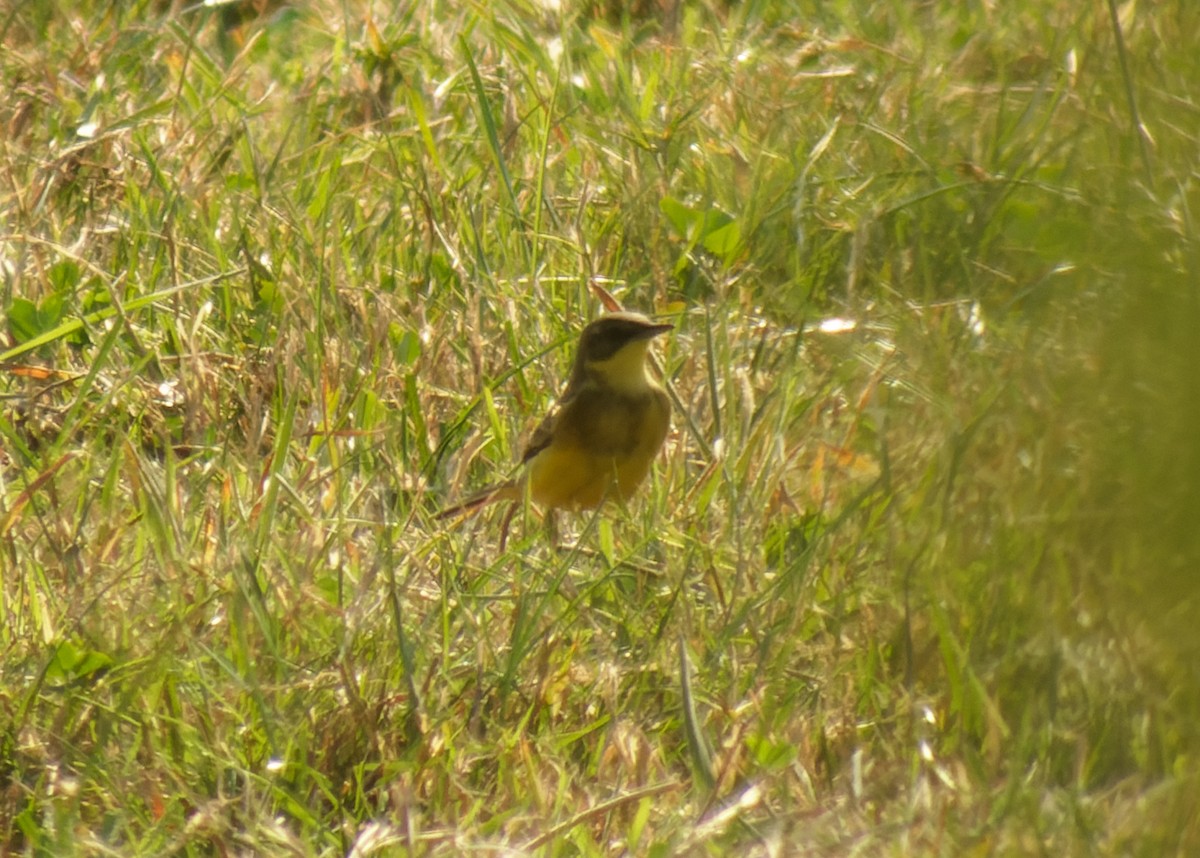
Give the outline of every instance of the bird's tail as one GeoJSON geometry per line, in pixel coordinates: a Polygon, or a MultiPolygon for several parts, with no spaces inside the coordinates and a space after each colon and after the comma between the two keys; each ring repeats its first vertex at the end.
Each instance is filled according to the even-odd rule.
{"type": "Polygon", "coordinates": [[[458,516],[464,517],[473,514],[483,507],[498,501],[516,501],[521,499],[523,495],[523,484],[519,481],[509,481],[482,490],[457,503],[443,509],[436,513],[435,518],[441,520],[458,516]]]}

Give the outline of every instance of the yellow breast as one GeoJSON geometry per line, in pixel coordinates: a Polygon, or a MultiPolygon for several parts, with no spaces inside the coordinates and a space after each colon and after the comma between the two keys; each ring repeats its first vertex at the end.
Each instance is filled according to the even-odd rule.
{"type": "Polygon", "coordinates": [[[593,509],[609,498],[627,499],[645,479],[669,429],[669,402],[664,392],[656,386],[631,395],[610,390],[599,391],[580,397],[563,410],[555,425],[551,442],[527,462],[527,477],[530,496],[540,506],[551,508],[593,509]]]}

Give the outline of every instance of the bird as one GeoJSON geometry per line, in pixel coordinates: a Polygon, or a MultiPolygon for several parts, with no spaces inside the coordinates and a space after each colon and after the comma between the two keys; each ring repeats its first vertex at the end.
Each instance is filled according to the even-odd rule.
{"type": "MultiPolygon", "coordinates": [[[[626,501],[645,480],[670,428],[670,401],[664,389],[646,370],[650,341],[674,328],[672,324],[655,322],[640,313],[620,311],[602,315],[583,328],[566,388],[555,406],[535,429],[521,456],[523,471],[515,478],[480,491],[438,512],[439,519],[468,514],[496,501],[518,501],[526,496],[545,511],[595,509],[608,500],[626,501]]],[[[502,545],[515,507],[515,502],[503,524],[502,545]]]]}

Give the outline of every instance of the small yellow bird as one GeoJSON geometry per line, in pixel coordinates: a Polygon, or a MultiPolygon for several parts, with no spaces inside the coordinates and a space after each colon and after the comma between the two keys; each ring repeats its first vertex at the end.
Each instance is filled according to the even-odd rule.
{"type": "Polygon", "coordinates": [[[647,374],[646,361],[650,340],[674,328],[670,324],[656,323],[638,313],[615,312],[596,319],[584,328],[566,390],[555,407],[536,428],[521,458],[526,468],[518,478],[487,488],[437,514],[439,518],[470,512],[496,500],[520,500],[526,492],[534,503],[549,510],[557,508],[572,510],[595,508],[609,498],[626,500],[644,480],[665,439],[670,423],[670,403],[664,389],[647,374]]]}

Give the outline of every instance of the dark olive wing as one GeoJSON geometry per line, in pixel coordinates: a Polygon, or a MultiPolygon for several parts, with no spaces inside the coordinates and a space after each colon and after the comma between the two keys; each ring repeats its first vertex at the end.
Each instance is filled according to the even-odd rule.
{"type": "Polygon", "coordinates": [[[521,458],[522,463],[526,463],[549,445],[552,441],[555,425],[561,408],[561,404],[551,411],[539,424],[528,441],[521,458]]]}
{"type": "Polygon", "coordinates": [[[521,463],[526,463],[550,444],[561,415],[566,408],[579,397],[580,391],[588,386],[590,380],[577,362],[566,387],[551,410],[539,424],[528,441],[522,455],[521,463]]]}

